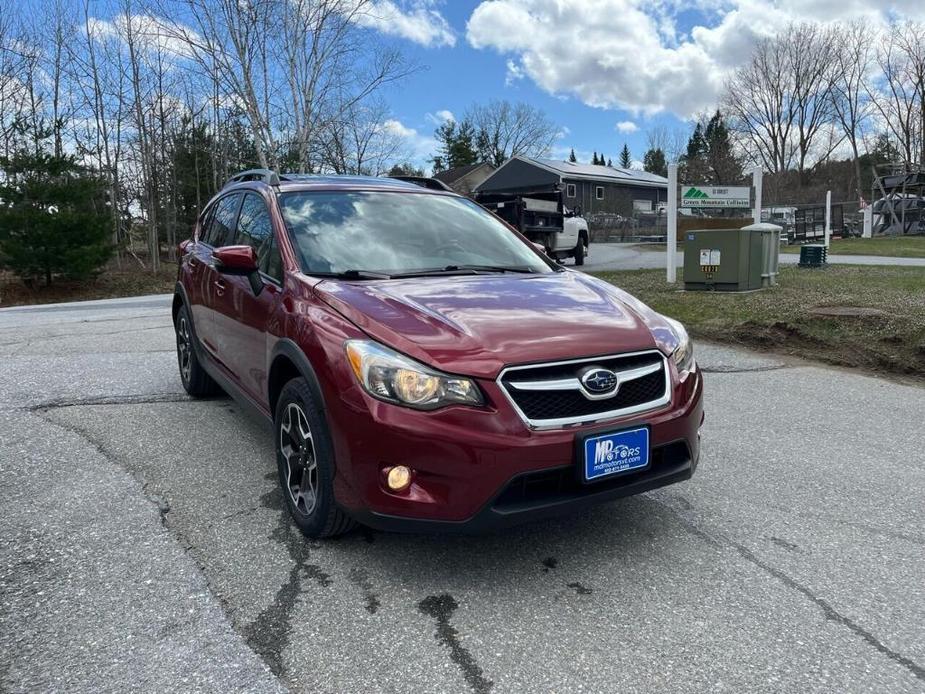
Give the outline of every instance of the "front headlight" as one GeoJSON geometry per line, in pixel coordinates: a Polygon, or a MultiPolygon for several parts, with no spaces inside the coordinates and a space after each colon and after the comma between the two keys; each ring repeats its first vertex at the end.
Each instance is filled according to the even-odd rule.
{"type": "Polygon", "coordinates": [[[363,388],[371,395],[377,398],[419,409],[430,410],[452,404],[483,405],[481,393],[475,383],[470,379],[443,374],[429,368],[375,342],[366,340],[350,340],[345,343],[346,353],[351,366],[363,388]]]}
{"type": "Polygon", "coordinates": [[[662,316],[670,325],[678,340],[678,343],[671,355],[676,364],[679,373],[689,372],[694,370],[695,366],[693,349],[693,345],[687,332],[683,325],[678,321],[666,316],[662,316]]]}

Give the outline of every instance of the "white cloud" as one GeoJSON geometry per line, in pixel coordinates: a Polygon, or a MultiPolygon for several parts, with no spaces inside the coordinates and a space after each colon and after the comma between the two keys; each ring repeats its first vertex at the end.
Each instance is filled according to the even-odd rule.
{"type": "Polygon", "coordinates": [[[408,153],[414,163],[426,166],[429,158],[438,150],[439,146],[437,142],[432,136],[421,134],[417,129],[407,126],[397,119],[387,119],[382,124],[382,129],[388,134],[402,141],[403,145],[402,149],[408,153]]]}
{"type": "Polygon", "coordinates": [[[523,79],[525,76],[523,68],[515,61],[509,59],[506,64],[506,70],[505,85],[508,86],[514,82],[523,79]]]}
{"type": "Polygon", "coordinates": [[[632,121],[621,121],[616,124],[615,128],[621,133],[627,134],[637,132],[639,129],[638,125],[632,121]]]}
{"type": "Polygon", "coordinates": [[[124,41],[131,31],[137,45],[148,51],[159,50],[177,57],[184,58],[192,57],[193,53],[189,40],[199,41],[198,35],[190,29],[178,23],[157,16],[140,14],[134,15],[119,14],[111,20],[90,18],[88,24],[88,35],[96,40],[118,39],[124,41]]]}
{"type": "Polygon", "coordinates": [[[436,111],[435,113],[426,113],[424,118],[428,121],[438,126],[450,121],[456,121],[455,115],[449,110],[444,109],[436,111]]]}
{"type": "Polygon", "coordinates": [[[448,23],[439,11],[435,9],[433,0],[373,0],[370,4],[355,16],[354,20],[359,25],[371,28],[386,34],[403,38],[427,47],[454,46],[457,38],[448,23]]]}
{"type": "Polygon", "coordinates": [[[895,0],[890,3],[873,3],[868,0],[716,0],[660,0],[482,0],[467,22],[467,40],[474,48],[493,49],[508,57],[506,82],[526,76],[550,94],[574,96],[591,107],[625,109],[634,114],[648,115],[666,110],[684,118],[715,105],[727,73],[748,56],[756,39],[777,33],[791,21],[827,22],[862,17],[875,27],[893,16],[925,16],[925,4],[918,0],[895,0]],[[683,33],[678,28],[679,14],[697,8],[707,20],[683,33]]]}

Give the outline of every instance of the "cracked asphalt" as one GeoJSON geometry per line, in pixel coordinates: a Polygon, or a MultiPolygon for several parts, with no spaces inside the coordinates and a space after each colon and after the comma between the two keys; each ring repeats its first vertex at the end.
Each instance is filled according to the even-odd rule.
{"type": "Polygon", "coordinates": [[[270,431],[226,398],[193,402],[183,394],[177,374],[167,296],[0,310],[0,691],[52,691],[569,692],[667,691],[688,692],[925,692],[925,452],[924,388],[717,346],[697,345],[707,387],[702,464],[693,480],[566,518],[483,537],[404,536],[360,530],[333,542],[308,542],[288,524],[277,488],[270,431]]]}

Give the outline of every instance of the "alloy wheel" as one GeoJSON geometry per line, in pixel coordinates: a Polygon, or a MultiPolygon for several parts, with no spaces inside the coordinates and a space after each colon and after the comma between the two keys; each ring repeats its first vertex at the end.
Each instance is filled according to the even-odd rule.
{"type": "Polygon", "coordinates": [[[280,450],[286,462],[285,477],[286,486],[293,504],[302,514],[310,515],[317,504],[318,474],[313,441],[306,414],[299,403],[291,402],[286,407],[280,425],[280,450]]]}
{"type": "Polygon", "coordinates": [[[184,383],[189,383],[191,375],[192,361],[192,345],[188,322],[185,316],[181,316],[178,323],[177,330],[177,345],[179,366],[184,383]]]}

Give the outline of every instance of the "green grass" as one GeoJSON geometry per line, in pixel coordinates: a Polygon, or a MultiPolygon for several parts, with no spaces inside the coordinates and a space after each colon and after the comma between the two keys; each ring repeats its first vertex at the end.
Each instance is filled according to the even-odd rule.
{"type": "Polygon", "coordinates": [[[749,293],[685,292],[666,284],[663,270],[597,273],[602,278],[633,294],[656,310],[682,321],[694,336],[726,343],[793,355],[838,365],[925,378],[925,272],[922,268],[873,266],[831,266],[820,271],[786,267],[781,269],[778,286],[761,291],[749,293]],[[856,307],[881,309],[885,315],[851,316],[819,316],[810,311],[820,307],[856,307]]]}
{"type": "MultiPolygon", "coordinates": [[[[862,238],[838,239],[830,241],[829,255],[863,255],[917,258],[925,258],[925,236],[907,236],[903,237],[882,237],[866,239],[862,238]]],[[[781,252],[799,253],[799,245],[782,246],[781,252]]]]}

